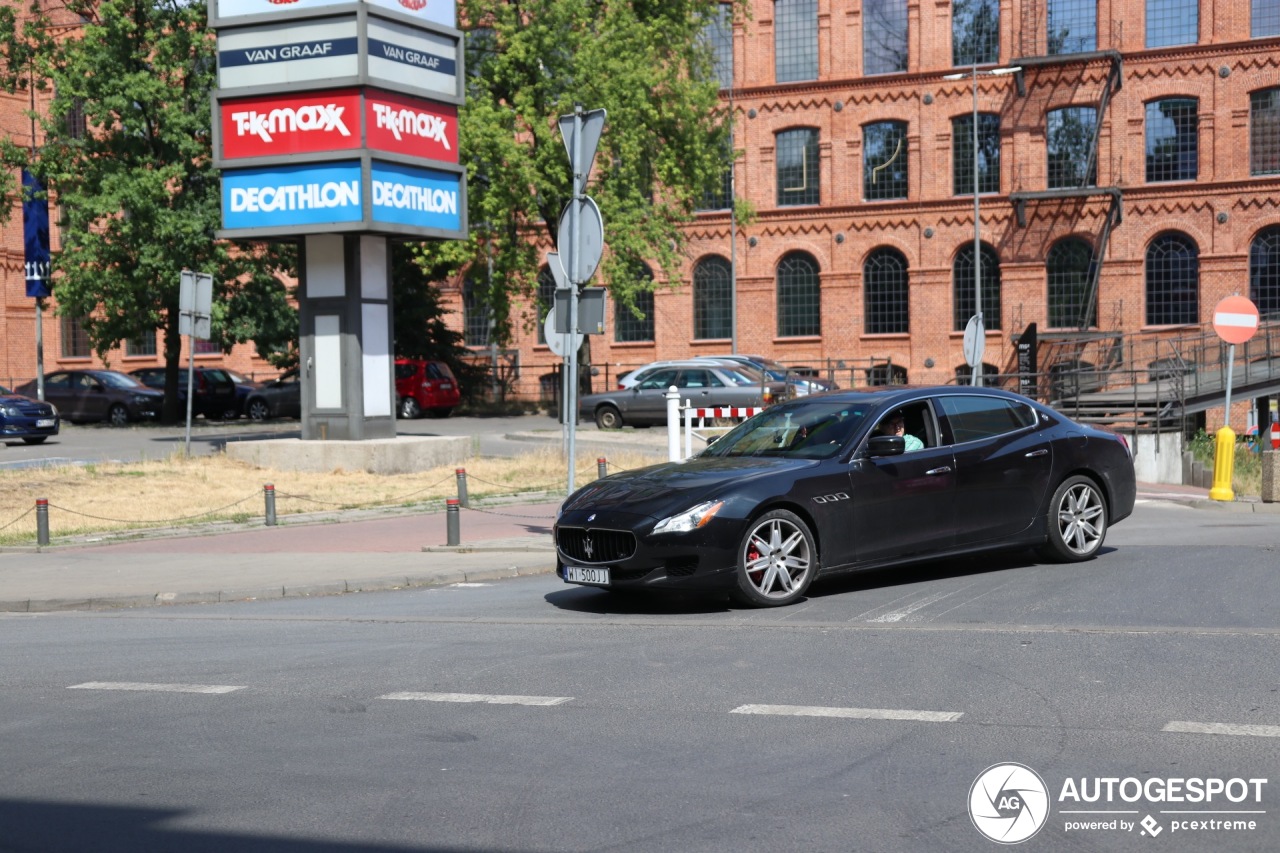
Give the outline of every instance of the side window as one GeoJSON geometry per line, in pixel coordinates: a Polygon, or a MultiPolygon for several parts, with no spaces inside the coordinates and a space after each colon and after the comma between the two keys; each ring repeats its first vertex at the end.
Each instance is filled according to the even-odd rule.
{"type": "Polygon", "coordinates": [[[673,369],[663,369],[655,372],[638,384],[638,388],[646,390],[659,389],[665,389],[672,385],[676,384],[677,375],[677,371],[673,369]]]}
{"type": "Polygon", "coordinates": [[[65,389],[69,387],[69,375],[65,373],[59,373],[50,375],[45,378],[45,385],[46,389],[65,389]]]}
{"type": "Polygon", "coordinates": [[[707,372],[704,370],[686,370],[682,372],[680,379],[677,383],[677,387],[696,388],[700,388],[708,386],[707,377],[707,372]]]}
{"type": "Polygon", "coordinates": [[[953,441],[957,444],[988,438],[1012,432],[1034,425],[1036,421],[1035,412],[1024,404],[1004,399],[975,396],[945,396],[938,399],[953,441]]]}
{"type": "Polygon", "coordinates": [[[891,411],[882,417],[872,434],[893,435],[902,435],[906,442],[908,451],[937,447],[941,445],[935,421],[928,402],[910,403],[891,411]]]}
{"type": "Polygon", "coordinates": [[[395,365],[395,378],[399,380],[410,379],[414,374],[414,368],[412,364],[403,363],[395,365]]]}

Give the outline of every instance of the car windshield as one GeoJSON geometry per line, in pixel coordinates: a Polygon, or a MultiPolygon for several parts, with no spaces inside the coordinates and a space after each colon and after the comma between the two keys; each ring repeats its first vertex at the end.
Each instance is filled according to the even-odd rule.
{"type": "Polygon", "coordinates": [[[224,368],[231,381],[237,384],[243,384],[252,383],[253,380],[237,371],[224,368]]]}
{"type": "Polygon", "coordinates": [[[751,366],[739,364],[732,367],[724,369],[724,373],[734,384],[741,385],[754,385],[767,381],[765,374],[751,366]]]}
{"type": "Polygon", "coordinates": [[[837,454],[858,429],[864,420],[869,407],[844,401],[807,401],[772,407],[747,420],[707,447],[700,455],[716,457],[743,456],[777,456],[816,459],[828,458],[837,454]]]}
{"type": "Polygon", "coordinates": [[[103,372],[94,375],[101,380],[103,384],[111,387],[128,389],[131,388],[146,387],[137,378],[124,374],[112,372],[103,372]]]}
{"type": "Polygon", "coordinates": [[[0,395],[11,395],[15,393],[8,388],[4,386],[0,386],[0,395]]]}

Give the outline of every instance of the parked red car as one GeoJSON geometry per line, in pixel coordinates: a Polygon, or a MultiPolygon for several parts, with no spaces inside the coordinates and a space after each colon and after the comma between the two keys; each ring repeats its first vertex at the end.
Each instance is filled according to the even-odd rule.
{"type": "Polygon", "coordinates": [[[424,411],[438,417],[447,417],[460,400],[460,388],[448,365],[440,361],[398,358],[395,363],[396,394],[398,399],[397,410],[399,417],[409,419],[420,417],[424,411]]]}

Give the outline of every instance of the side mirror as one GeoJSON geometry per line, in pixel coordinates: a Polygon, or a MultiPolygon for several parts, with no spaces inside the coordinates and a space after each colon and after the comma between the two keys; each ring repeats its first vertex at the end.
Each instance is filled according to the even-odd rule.
{"type": "Polygon", "coordinates": [[[867,451],[868,455],[872,457],[902,455],[905,451],[905,439],[901,436],[874,435],[868,440],[867,451]]]}

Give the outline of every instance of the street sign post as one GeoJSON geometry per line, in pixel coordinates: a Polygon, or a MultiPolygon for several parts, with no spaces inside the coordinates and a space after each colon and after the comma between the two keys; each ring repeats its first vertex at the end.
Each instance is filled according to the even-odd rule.
{"type": "Polygon", "coordinates": [[[184,452],[189,457],[193,399],[194,395],[194,339],[208,340],[211,335],[212,275],[183,269],[180,276],[179,313],[179,334],[188,335],[189,363],[187,381],[187,402],[184,452]]]}
{"type": "Polygon", "coordinates": [[[1232,477],[1234,466],[1235,436],[1229,425],[1234,361],[1236,344],[1247,342],[1257,331],[1259,313],[1255,305],[1247,298],[1235,294],[1221,300],[1215,308],[1213,324],[1215,332],[1230,345],[1228,351],[1223,427],[1217,432],[1214,482],[1209,494],[1210,500],[1233,501],[1232,477]]]}
{"type": "Polygon", "coordinates": [[[974,314],[966,325],[963,338],[963,351],[966,362],[972,369],[971,378],[971,385],[982,385],[982,361],[985,350],[985,331],[983,319],[981,314],[974,314]]]}

